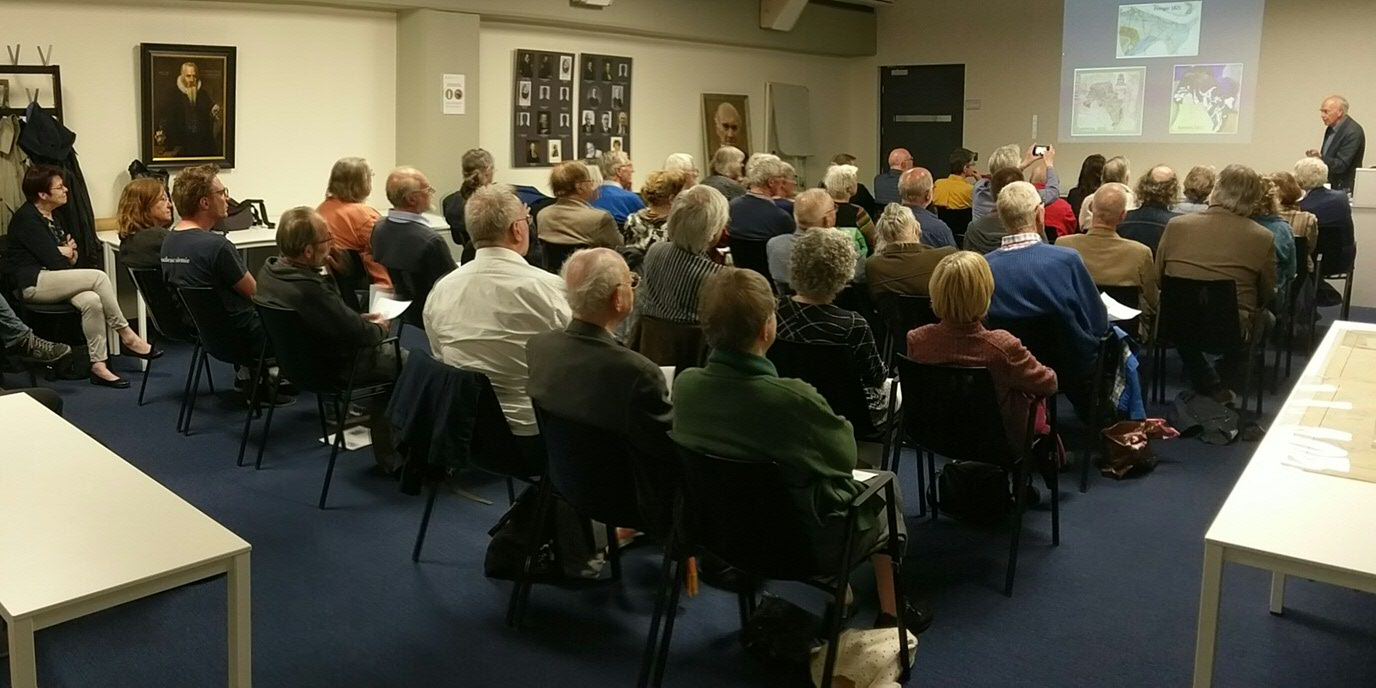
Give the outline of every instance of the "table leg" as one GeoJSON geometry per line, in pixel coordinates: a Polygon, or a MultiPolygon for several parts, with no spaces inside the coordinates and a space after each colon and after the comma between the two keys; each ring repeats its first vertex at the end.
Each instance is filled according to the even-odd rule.
{"type": "Polygon", "coordinates": [[[19,619],[8,624],[8,641],[11,682],[12,688],[37,688],[36,667],[36,658],[34,646],[34,625],[32,619],[19,619]]]}
{"type": "MultiPolygon", "coordinates": [[[[116,264],[115,252],[110,243],[102,242],[104,262],[104,270],[111,285],[116,294],[116,303],[118,303],[118,274],[116,264]]],[[[115,330],[111,327],[107,332],[107,346],[109,355],[118,355],[120,351],[120,340],[115,330]]]]}
{"type": "Polygon", "coordinates": [[[234,557],[230,562],[227,574],[228,594],[228,683],[231,688],[252,688],[251,655],[251,607],[250,584],[250,554],[246,552],[234,557]]]}
{"type": "Polygon", "coordinates": [[[1270,613],[1277,615],[1282,614],[1284,609],[1284,601],[1286,578],[1285,574],[1277,572],[1273,572],[1271,581],[1270,602],[1270,613]]]}
{"type": "Polygon", "coordinates": [[[1202,578],[1193,681],[1194,688],[1207,688],[1211,685],[1214,665],[1221,586],[1221,578],[1223,559],[1223,548],[1219,545],[1206,542],[1202,578]]]}

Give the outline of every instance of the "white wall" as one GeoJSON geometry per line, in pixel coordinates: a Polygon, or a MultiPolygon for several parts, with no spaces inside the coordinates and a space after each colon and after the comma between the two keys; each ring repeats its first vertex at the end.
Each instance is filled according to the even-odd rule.
{"type": "MultiPolygon", "coordinates": [[[[236,168],[222,176],[235,198],[263,198],[274,215],[294,205],[315,205],[322,199],[331,164],[340,157],[352,155],[367,157],[384,176],[395,160],[396,25],[394,13],[228,3],[37,2],[0,0],[0,44],[24,43],[26,64],[39,64],[33,45],[53,45],[54,63],[62,67],[65,121],[77,135],[76,147],[97,217],[113,216],[129,162],[139,156],[139,43],[229,45],[238,47],[236,168]]],[[[378,182],[372,201],[383,208],[387,205],[378,182]]]]}
{"type": "Polygon", "coordinates": [[[549,168],[512,168],[511,126],[513,51],[520,48],[633,57],[633,83],[631,91],[632,151],[637,188],[649,172],[661,168],[667,155],[677,152],[690,152],[704,170],[701,93],[736,93],[749,95],[752,150],[762,150],[765,143],[765,93],[767,81],[806,85],[810,90],[814,154],[808,164],[808,179],[816,183],[831,157],[848,146],[849,102],[842,92],[852,59],[807,56],[777,52],[620,37],[484,22],[480,32],[481,79],[485,89],[480,108],[481,145],[494,154],[500,182],[535,185],[548,191],[549,168]]]}

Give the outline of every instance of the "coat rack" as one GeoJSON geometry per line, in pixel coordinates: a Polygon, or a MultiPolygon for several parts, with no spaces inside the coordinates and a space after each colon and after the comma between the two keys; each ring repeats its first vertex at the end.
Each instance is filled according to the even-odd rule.
{"type": "Polygon", "coordinates": [[[12,75],[16,77],[27,75],[45,75],[49,77],[53,104],[51,108],[46,108],[59,122],[63,122],[62,92],[59,66],[51,64],[53,46],[49,45],[45,54],[42,46],[34,46],[42,65],[20,65],[23,44],[5,45],[11,65],[7,66],[0,66],[0,82],[7,82],[4,95],[0,100],[0,116],[17,115],[24,115],[30,105],[41,100],[45,87],[24,85],[21,90],[18,78],[7,78],[12,75]],[[8,99],[8,106],[3,102],[8,99]]]}

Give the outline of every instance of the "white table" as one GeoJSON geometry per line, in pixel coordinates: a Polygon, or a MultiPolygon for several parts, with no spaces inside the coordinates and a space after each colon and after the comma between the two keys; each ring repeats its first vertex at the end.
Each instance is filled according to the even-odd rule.
{"type": "Polygon", "coordinates": [[[1369,461],[1376,432],[1376,326],[1339,321],[1329,331],[1206,534],[1193,684],[1197,688],[1212,685],[1223,563],[1232,562],[1272,571],[1269,611],[1278,615],[1283,612],[1286,576],[1295,576],[1376,594],[1376,483],[1303,470],[1284,463],[1294,451],[1293,444],[1317,433],[1351,433],[1324,441],[1350,453],[1353,466],[1369,461]]]}
{"type": "Polygon", "coordinates": [[[5,451],[0,454],[0,615],[8,625],[11,688],[37,687],[34,631],[223,573],[228,577],[228,684],[235,688],[251,687],[250,552],[249,544],[26,395],[0,396],[0,436],[5,437],[5,451]]]}

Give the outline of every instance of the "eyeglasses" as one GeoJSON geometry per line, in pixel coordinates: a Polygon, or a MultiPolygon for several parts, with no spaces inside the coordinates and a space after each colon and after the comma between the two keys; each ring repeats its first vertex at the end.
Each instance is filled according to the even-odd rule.
{"type": "Polygon", "coordinates": [[[222,187],[221,189],[212,191],[212,195],[217,195],[225,198],[229,198],[230,194],[228,187],[222,187]]]}
{"type": "Polygon", "coordinates": [[[639,284],[641,280],[641,277],[639,273],[632,272],[630,274],[630,278],[629,282],[624,282],[621,284],[628,284],[634,290],[639,284]]]}

